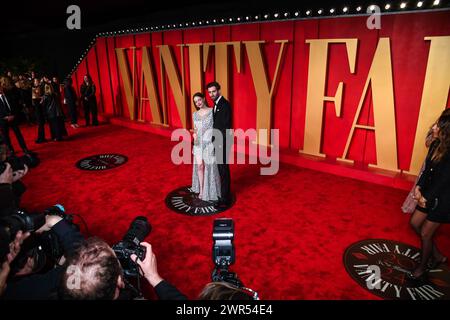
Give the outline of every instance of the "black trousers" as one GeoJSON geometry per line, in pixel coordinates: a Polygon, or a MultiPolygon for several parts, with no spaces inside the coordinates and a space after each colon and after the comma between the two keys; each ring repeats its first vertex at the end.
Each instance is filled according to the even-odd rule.
{"type": "MultiPolygon", "coordinates": [[[[216,153],[216,160],[218,164],[218,169],[221,181],[221,199],[226,202],[231,201],[231,177],[228,163],[228,159],[227,155],[228,155],[231,148],[229,147],[227,142],[232,140],[225,138],[224,141],[224,145],[226,147],[226,151],[222,155],[222,159],[217,159],[220,155],[220,153],[216,153]]],[[[223,146],[214,146],[222,149],[223,146]]],[[[225,134],[222,136],[226,137],[225,134]]]]}
{"type": "Polygon", "coordinates": [[[51,135],[52,139],[61,140],[64,134],[65,128],[63,119],[65,118],[59,117],[55,117],[53,118],[49,118],[48,120],[50,128],[51,135]]]}
{"type": "Polygon", "coordinates": [[[25,141],[18,125],[14,119],[12,122],[8,122],[4,120],[0,123],[0,129],[2,133],[5,144],[7,145],[11,152],[14,152],[14,148],[13,148],[9,134],[9,129],[13,130],[20,146],[24,152],[28,152],[28,149],[26,145],[25,141]]]}
{"type": "Polygon", "coordinates": [[[97,104],[95,98],[93,99],[89,99],[88,101],[84,100],[83,102],[86,125],[90,125],[90,116],[92,113],[92,124],[94,125],[98,125],[97,112],[97,104]]]}
{"type": "Polygon", "coordinates": [[[74,101],[67,101],[69,111],[71,119],[71,124],[77,124],[77,114],[76,105],[74,101]]]}
{"type": "Polygon", "coordinates": [[[37,124],[38,124],[38,132],[37,141],[41,141],[45,140],[45,117],[44,108],[42,104],[41,104],[39,100],[34,100],[33,103],[35,111],[37,124]]]}

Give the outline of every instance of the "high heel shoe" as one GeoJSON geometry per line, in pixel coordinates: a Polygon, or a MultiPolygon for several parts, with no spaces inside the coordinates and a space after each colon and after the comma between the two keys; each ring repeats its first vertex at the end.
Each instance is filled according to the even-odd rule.
{"type": "Polygon", "coordinates": [[[448,260],[447,257],[443,256],[441,259],[432,261],[432,262],[428,264],[428,266],[430,269],[434,269],[438,267],[439,265],[447,263],[448,260]]]}

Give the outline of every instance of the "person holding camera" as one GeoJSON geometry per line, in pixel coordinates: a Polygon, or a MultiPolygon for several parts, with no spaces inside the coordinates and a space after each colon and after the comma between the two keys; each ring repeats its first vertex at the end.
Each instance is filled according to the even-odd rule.
{"type": "MultiPolygon", "coordinates": [[[[6,289],[2,298],[6,300],[33,300],[56,299],[58,284],[64,269],[63,267],[57,264],[49,272],[42,274],[35,274],[27,275],[20,277],[10,278],[6,289]]],[[[84,238],[75,226],[61,216],[50,214],[45,215],[45,223],[34,233],[41,234],[45,232],[51,232],[55,234],[66,258],[72,254],[79,245],[83,242],[84,238]]]]}
{"type": "MultiPolygon", "coordinates": [[[[59,288],[59,298],[67,300],[113,300],[120,299],[122,290],[125,289],[126,280],[124,277],[124,271],[113,249],[105,242],[98,238],[94,237],[86,240],[70,258],[66,261],[62,278],[59,288]]],[[[140,266],[142,275],[155,290],[158,297],[162,300],[184,300],[187,298],[160,276],[157,270],[156,258],[153,252],[150,244],[142,241],[141,245],[146,248],[146,254],[143,260],[138,259],[136,255],[131,255],[130,258],[140,266]]]]}

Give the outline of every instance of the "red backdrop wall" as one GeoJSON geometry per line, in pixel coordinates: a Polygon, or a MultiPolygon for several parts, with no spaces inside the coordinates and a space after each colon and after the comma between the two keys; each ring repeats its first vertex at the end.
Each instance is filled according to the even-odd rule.
{"type": "MultiPolygon", "coordinates": [[[[425,36],[450,36],[450,11],[437,11],[414,13],[383,15],[381,19],[381,29],[368,30],[365,16],[281,21],[208,27],[97,38],[96,42],[72,76],[75,85],[80,86],[84,74],[89,73],[98,85],[100,111],[110,115],[129,117],[128,109],[114,49],[148,46],[155,65],[156,81],[160,81],[159,51],[157,45],[165,44],[172,45],[177,67],[181,69],[181,56],[178,44],[255,40],[266,40],[263,53],[270,80],[273,79],[280,45],[273,41],[284,39],[289,40],[281,67],[280,81],[273,100],[272,127],[280,129],[280,147],[286,150],[297,151],[302,149],[305,124],[306,94],[308,74],[309,46],[305,41],[309,39],[342,38],[357,38],[359,42],[355,73],[351,74],[348,69],[347,54],[344,45],[331,45],[329,49],[326,95],[333,96],[340,81],[345,83],[342,106],[343,112],[341,117],[336,117],[333,104],[325,102],[322,151],[333,159],[342,155],[378,42],[381,37],[390,38],[394,88],[398,157],[398,168],[405,171],[409,169],[425,74],[430,41],[424,41],[425,36]]],[[[234,128],[256,128],[256,95],[245,48],[243,45],[241,71],[237,74],[235,56],[230,53],[231,70],[229,96],[234,112],[234,128]]],[[[375,134],[370,131],[357,129],[351,143],[348,158],[365,163],[376,163],[375,134]]],[[[182,126],[167,78],[163,95],[167,97],[169,126],[174,128],[182,126]]],[[[359,121],[360,124],[373,124],[372,102],[369,89],[359,121]]],[[[190,91],[188,49],[184,48],[184,62],[185,88],[188,98],[194,93],[190,91]]],[[[211,54],[203,80],[205,84],[214,79],[214,60],[211,54]]],[[[136,80],[139,81],[141,54],[138,49],[136,80]]],[[[151,121],[151,112],[144,108],[144,121],[151,121]]],[[[131,72],[133,59],[131,50],[127,50],[131,72]]],[[[139,83],[138,81],[135,90],[138,98],[139,83]]]]}

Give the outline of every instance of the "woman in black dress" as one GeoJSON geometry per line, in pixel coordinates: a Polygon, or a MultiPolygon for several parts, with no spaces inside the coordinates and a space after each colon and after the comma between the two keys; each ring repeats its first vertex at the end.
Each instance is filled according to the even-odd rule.
{"type": "Polygon", "coordinates": [[[412,227],[421,238],[421,261],[418,267],[410,273],[410,277],[414,279],[421,278],[426,272],[428,268],[433,269],[442,263],[447,263],[447,258],[441,254],[434,243],[433,238],[437,230],[442,223],[450,223],[450,115],[442,115],[432,129],[433,129],[434,140],[429,149],[425,163],[425,168],[416,186],[414,197],[418,202],[416,210],[412,216],[410,222],[412,227]]]}
{"type": "Polygon", "coordinates": [[[64,115],[61,106],[60,101],[58,96],[54,93],[53,88],[50,84],[46,84],[44,91],[43,105],[49,124],[50,128],[51,136],[54,141],[62,141],[62,136],[66,134],[66,131],[64,121],[64,115]]]}

